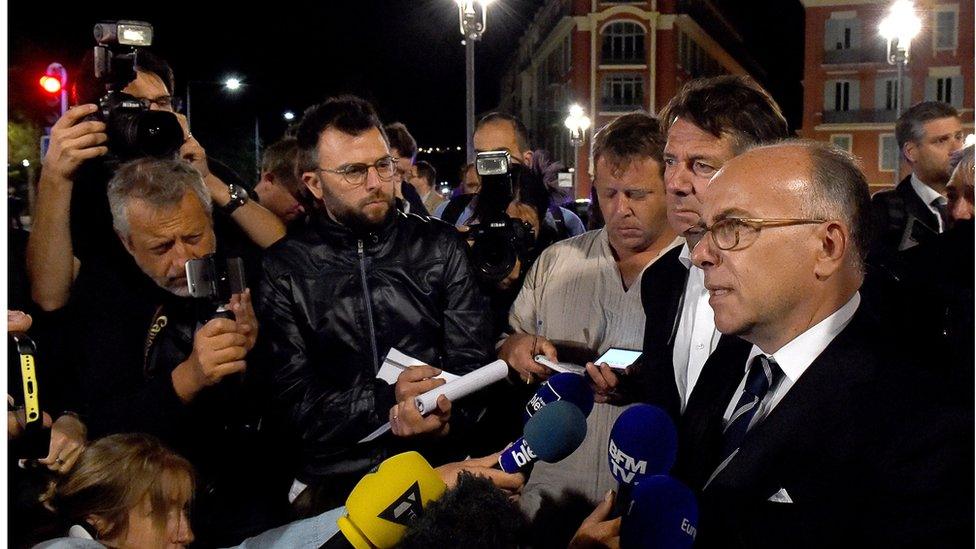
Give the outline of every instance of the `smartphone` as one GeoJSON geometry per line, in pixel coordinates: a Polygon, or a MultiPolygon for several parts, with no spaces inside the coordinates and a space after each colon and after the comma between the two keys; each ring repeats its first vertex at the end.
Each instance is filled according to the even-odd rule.
{"type": "Polygon", "coordinates": [[[612,368],[619,369],[625,369],[639,359],[642,355],[642,351],[613,348],[610,348],[593,363],[598,364],[605,363],[612,368]]]}
{"type": "Polygon", "coordinates": [[[189,293],[192,297],[208,299],[215,303],[222,304],[228,303],[233,295],[243,292],[246,287],[243,264],[241,258],[223,258],[210,254],[202,258],[189,260],[185,265],[189,293]]]}

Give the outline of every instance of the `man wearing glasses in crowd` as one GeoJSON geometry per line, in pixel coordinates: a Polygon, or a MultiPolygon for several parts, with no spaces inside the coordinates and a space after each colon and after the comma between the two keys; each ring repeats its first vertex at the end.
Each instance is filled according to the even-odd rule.
{"type": "Polygon", "coordinates": [[[466,255],[466,245],[454,227],[435,219],[403,214],[394,207],[394,184],[399,182],[395,161],[384,129],[371,105],[360,98],[345,96],[328,100],[308,110],[298,128],[299,168],[304,183],[320,205],[304,231],[271,247],[266,254],[258,308],[265,323],[272,357],[269,375],[275,404],[302,440],[300,467],[292,492],[297,510],[303,515],[338,506],[362,475],[392,453],[409,447],[423,451],[432,462],[452,444],[441,439],[451,429],[451,403],[442,396],[434,413],[422,418],[411,398],[444,382],[435,377],[442,369],[460,375],[488,362],[489,332],[487,302],[478,289],[466,255]],[[393,386],[375,377],[392,346],[430,366],[406,368],[393,386]],[[393,432],[366,444],[357,442],[389,420],[393,432]],[[424,434],[425,447],[404,439],[424,434]]]}

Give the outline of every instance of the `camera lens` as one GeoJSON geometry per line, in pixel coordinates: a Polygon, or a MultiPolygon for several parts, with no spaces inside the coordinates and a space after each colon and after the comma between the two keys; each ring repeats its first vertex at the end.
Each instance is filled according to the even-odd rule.
{"type": "Polygon", "coordinates": [[[496,282],[502,280],[511,272],[515,265],[517,256],[516,249],[511,240],[510,230],[483,232],[475,237],[471,250],[472,263],[476,271],[482,279],[492,282],[496,282]]]}
{"type": "Polygon", "coordinates": [[[135,140],[136,148],[142,151],[146,156],[159,157],[166,157],[174,155],[179,149],[184,141],[182,128],[175,116],[171,113],[163,111],[148,111],[139,114],[135,122],[135,140]]]}

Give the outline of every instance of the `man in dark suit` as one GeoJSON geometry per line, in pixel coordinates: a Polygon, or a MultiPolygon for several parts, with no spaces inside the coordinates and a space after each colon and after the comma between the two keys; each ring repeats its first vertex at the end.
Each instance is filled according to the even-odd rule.
{"type": "MultiPolygon", "coordinates": [[[[699,222],[701,195],[713,175],[729,160],[751,145],[770,142],[789,137],[787,123],[775,101],[750,78],[738,76],[722,76],[688,82],[662,111],[661,120],[667,139],[664,156],[668,222],[679,235],[699,222]]],[[[619,397],[622,402],[636,401],[647,402],[660,406],[676,419],[684,408],[707,359],[720,343],[721,335],[715,328],[700,269],[692,266],[689,245],[685,245],[673,250],[647,268],[641,280],[642,303],[646,319],[642,359],[620,383],[609,368],[590,367],[590,374],[598,387],[600,401],[619,397]],[[615,386],[617,395],[607,395],[615,386]]]]}
{"type": "Polygon", "coordinates": [[[793,141],[753,149],[728,162],[711,182],[703,200],[701,227],[704,236],[693,249],[694,264],[702,269],[717,329],[752,343],[746,352],[726,346],[712,354],[679,423],[679,459],[672,473],[697,492],[701,511],[698,546],[744,547],[945,545],[949,543],[972,543],[972,395],[934,385],[922,370],[899,364],[887,347],[888,343],[860,303],[869,224],[867,183],[849,154],[821,143],[793,141]]]}
{"type": "Polygon", "coordinates": [[[896,137],[900,152],[912,169],[912,173],[901,181],[894,189],[878,192],[872,198],[872,213],[877,231],[872,250],[876,262],[887,263],[897,251],[902,251],[947,230],[946,187],[952,172],[950,156],[962,147],[964,136],[961,121],[956,110],[946,103],[931,101],[916,104],[899,117],[896,126],[896,137]]]}

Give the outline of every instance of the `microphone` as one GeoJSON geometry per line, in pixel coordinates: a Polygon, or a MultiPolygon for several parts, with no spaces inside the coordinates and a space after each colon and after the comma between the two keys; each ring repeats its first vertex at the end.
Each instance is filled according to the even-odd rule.
{"type": "Polygon", "coordinates": [[[698,506],[692,491],[677,480],[665,475],[655,475],[644,478],[633,490],[631,503],[626,513],[622,517],[620,529],[620,547],[627,549],[690,549],[693,545],[697,534],[698,518],[698,506]]]}
{"type": "Polygon", "coordinates": [[[614,507],[613,516],[621,516],[629,505],[633,487],[649,476],[667,474],[675,463],[677,448],[677,437],[676,428],[667,413],[654,405],[640,404],[629,408],[620,415],[612,427],[608,445],[608,460],[611,473],[619,484],[617,498],[614,507]]]}
{"type": "Polygon", "coordinates": [[[586,418],[577,406],[564,400],[560,400],[548,404],[537,412],[525,425],[523,436],[503,451],[499,459],[498,468],[507,473],[514,473],[519,471],[538,460],[546,462],[555,462],[565,458],[578,448],[584,439],[587,431],[586,418]]]}
{"type": "Polygon", "coordinates": [[[526,422],[545,406],[553,402],[563,400],[574,404],[583,412],[584,416],[589,416],[594,404],[594,393],[583,376],[571,373],[563,372],[552,376],[544,382],[526,404],[523,417],[526,422]]]}
{"type": "Polygon", "coordinates": [[[345,505],[348,513],[337,521],[340,531],[355,549],[385,549],[394,547],[401,539],[409,525],[418,517],[428,503],[439,498],[446,490],[446,486],[438,474],[418,452],[410,451],[393,456],[380,463],[376,470],[363,477],[348,496],[345,505]]]}

